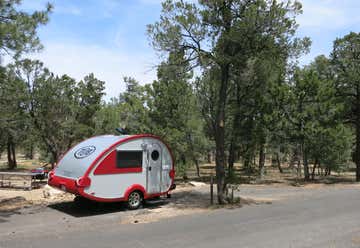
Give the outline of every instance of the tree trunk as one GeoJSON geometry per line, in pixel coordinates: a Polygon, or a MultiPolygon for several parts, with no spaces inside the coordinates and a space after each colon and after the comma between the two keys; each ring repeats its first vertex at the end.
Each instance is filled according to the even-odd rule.
{"type": "MultiPolygon", "coordinates": [[[[360,113],[358,113],[356,127],[356,140],[355,155],[356,173],[356,181],[360,182],[360,113]]],[[[359,109],[357,112],[360,112],[360,106],[359,109]]]]}
{"type": "Polygon", "coordinates": [[[57,163],[59,156],[59,154],[57,152],[53,151],[51,151],[52,158],[51,165],[52,169],[54,169],[56,163],[57,163]]]}
{"type": "Polygon", "coordinates": [[[11,137],[8,138],[7,147],[7,154],[8,164],[8,168],[11,169],[11,170],[16,168],[17,167],[16,156],[15,149],[15,145],[11,137]]]}
{"type": "Polygon", "coordinates": [[[276,152],[276,158],[277,166],[278,168],[280,173],[283,173],[283,168],[282,170],[280,156],[278,152],[276,152]]]}
{"type": "Polygon", "coordinates": [[[232,140],[230,145],[228,161],[228,175],[232,175],[235,159],[235,152],[234,145],[234,141],[232,140]]]}
{"type": "Polygon", "coordinates": [[[305,150],[305,145],[302,145],[303,161],[304,174],[304,178],[306,181],[310,179],[309,170],[308,162],[307,153],[305,150]]]}
{"type": "Polygon", "coordinates": [[[199,161],[198,160],[194,158],[194,162],[196,167],[197,175],[197,177],[200,177],[200,172],[199,161]]]}
{"type": "Polygon", "coordinates": [[[11,153],[11,144],[9,140],[7,143],[7,155],[8,165],[9,169],[12,169],[13,163],[11,153]]]}
{"type": "Polygon", "coordinates": [[[297,162],[297,176],[299,179],[302,175],[301,164],[301,146],[299,145],[296,146],[297,162]]]}
{"type": "Polygon", "coordinates": [[[226,186],[225,181],[225,121],[225,112],[227,93],[228,84],[229,76],[229,64],[221,66],[221,78],[218,102],[217,110],[216,115],[215,140],[216,146],[216,169],[217,191],[218,203],[222,204],[226,203],[225,199],[224,192],[226,186]]]}
{"type": "Polygon", "coordinates": [[[216,137],[217,135],[216,144],[216,171],[217,189],[218,203],[221,204],[227,203],[225,201],[224,191],[225,186],[225,161],[224,144],[222,135],[223,133],[222,131],[218,131],[216,137]]]}
{"type": "Polygon", "coordinates": [[[313,166],[311,175],[311,179],[314,180],[315,176],[315,172],[317,165],[318,161],[317,163],[317,159],[316,159],[313,166]]]}
{"type": "Polygon", "coordinates": [[[247,152],[244,157],[244,169],[245,169],[247,173],[251,173],[252,170],[251,165],[251,157],[248,152],[247,152]]]}
{"type": "Polygon", "coordinates": [[[331,168],[330,167],[326,167],[325,170],[325,176],[327,176],[331,175],[331,168]]]}
{"type": "Polygon", "coordinates": [[[13,143],[12,142],[11,151],[13,163],[13,169],[17,167],[16,155],[15,148],[15,144],[13,143]]]}
{"type": "Polygon", "coordinates": [[[299,162],[298,153],[298,149],[296,149],[298,148],[294,149],[294,151],[290,158],[289,167],[290,168],[294,170],[295,168],[295,164],[298,160],[299,162]]]}
{"type": "Polygon", "coordinates": [[[212,152],[209,151],[207,155],[207,161],[208,163],[212,163],[212,152]]]}
{"type": "Polygon", "coordinates": [[[34,145],[32,144],[30,144],[30,148],[29,146],[26,150],[26,158],[30,159],[32,160],[34,156],[33,153],[34,155],[34,145]]]}
{"type": "MultiPolygon", "coordinates": [[[[241,118],[241,117],[238,110],[235,114],[232,125],[232,129],[230,147],[229,151],[228,166],[228,172],[230,176],[232,172],[233,173],[234,166],[234,162],[238,160],[236,152],[236,145],[237,137],[236,128],[238,128],[241,118]]],[[[237,85],[236,83],[236,100],[237,108],[240,109],[241,107],[241,90],[238,83],[237,85]]]]}
{"type": "Polygon", "coordinates": [[[265,165],[265,145],[263,144],[261,144],[259,152],[259,173],[260,179],[263,179],[264,175],[265,165]]]}

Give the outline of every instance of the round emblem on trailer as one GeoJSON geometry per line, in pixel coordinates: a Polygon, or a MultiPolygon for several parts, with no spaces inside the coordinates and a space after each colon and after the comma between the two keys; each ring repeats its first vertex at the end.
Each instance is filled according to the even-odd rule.
{"type": "Polygon", "coordinates": [[[96,147],[94,146],[87,146],[83,147],[79,149],[74,153],[74,157],[78,159],[81,159],[86,157],[93,153],[96,149],[96,147]]]}

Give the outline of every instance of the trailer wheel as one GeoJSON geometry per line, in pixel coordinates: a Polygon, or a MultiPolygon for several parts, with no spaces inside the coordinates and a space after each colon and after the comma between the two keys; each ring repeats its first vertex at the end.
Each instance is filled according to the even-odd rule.
{"type": "Polygon", "coordinates": [[[142,205],[143,201],[143,197],[141,192],[137,191],[134,191],[129,194],[127,204],[128,209],[133,210],[137,209],[142,205]]]}

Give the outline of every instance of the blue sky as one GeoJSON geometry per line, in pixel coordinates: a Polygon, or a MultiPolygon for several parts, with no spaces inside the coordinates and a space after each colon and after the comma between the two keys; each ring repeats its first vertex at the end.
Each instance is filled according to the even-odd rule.
{"type": "MultiPolygon", "coordinates": [[[[122,78],[126,76],[132,76],[143,84],[152,82],[156,77],[155,65],[159,62],[159,58],[149,44],[146,34],[146,24],[153,23],[158,20],[161,8],[161,0],[23,0],[22,8],[29,11],[43,8],[48,1],[54,5],[54,10],[47,25],[40,28],[39,34],[45,49],[41,52],[30,56],[42,60],[49,69],[58,74],[67,74],[79,80],[92,71],[100,79],[106,81],[106,99],[118,95],[125,87],[122,78]]],[[[298,36],[308,36],[312,39],[313,45],[310,53],[301,59],[302,64],[308,63],[316,56],[322,54],[328,55],[331,51],[334,39],[343,36],[351,31],[360,32],[360,0],[302,0],[304,13],[298,19],[299,27],[298,36]]]]}

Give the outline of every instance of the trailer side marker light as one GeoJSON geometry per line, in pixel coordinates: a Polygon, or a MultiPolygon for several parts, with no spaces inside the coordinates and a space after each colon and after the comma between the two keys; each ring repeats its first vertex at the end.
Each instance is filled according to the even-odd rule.
{"type": "Polygon", "coordinates": [[[170,170],[169,173],[170,178],[172,178],[172,180],[175,176],[175,171],[174,170],[170,170]]]}
{"type": "Polygon", "coordinates": [[[51,181],[52,180],[54,175],[54,171],[53,170],[49,172],[48,175],[48,181],[51,181]]]}
{"type": "Polygon", "coordinates": [[[76,180],[76,185],[79,187],[86,187],[90,186],[91,182],[91,179],[88,177],[81,177],[76,180]]]}

